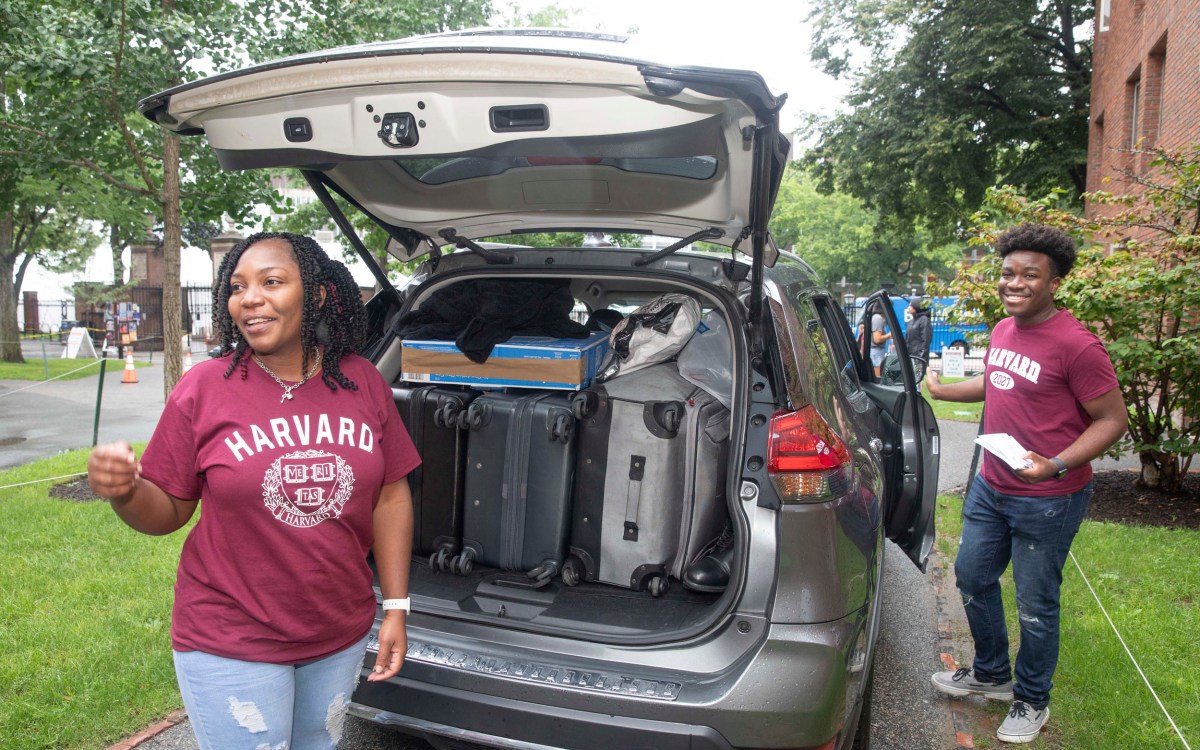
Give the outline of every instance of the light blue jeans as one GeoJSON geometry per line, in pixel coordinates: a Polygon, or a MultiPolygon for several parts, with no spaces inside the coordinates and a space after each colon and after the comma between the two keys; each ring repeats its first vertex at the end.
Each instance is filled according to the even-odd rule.
{"type": "Polygon", "coordinates": [[[999,580],[1011,560],[1020,631],[1020,641],[1015,666],[1014,697],[1040,710],[1047,705],[1059,654],[1061,576],[1069,550],[1088,508],[1093,490],[1092,482],[1074,494],[1044,497],[1007,495],[996,491],[980,476],[976,476],[964,504],[962,538],[954,569],[975,645],[973,668],[977,680],[1004,682],[1014,677],[1009,654],[1009,641],[999,580]]]}
{"type": "Polygon", "coordinates": [[[359,677],[366,646],[366,637],[344,650],[314,662],[286,665],[239,661],[199,652],[174,652],[175,670],[186,710],[200,750],[333,750],[340,739],[350,698],[359,677]]]}

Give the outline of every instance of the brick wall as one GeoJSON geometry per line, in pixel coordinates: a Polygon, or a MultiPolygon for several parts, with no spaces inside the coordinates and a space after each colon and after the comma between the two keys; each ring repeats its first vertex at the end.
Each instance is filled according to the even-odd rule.
{"type": "MultiPolygon", "coordinates": [[[[1145,170],[1144,159],[1126,152],[1140,141],[1142,147],[1172,148],[1200,142],[1200,0],[1111,0],[1108,30],[1101,30],[1101,4],[1098,0],[1094,54],[1087,190],[1129,191],[1120,174],[1120,169],[1145,170]]],[[[1088,205],[1088,215],[1116,211],[1111,208],[1088,205]]]]}

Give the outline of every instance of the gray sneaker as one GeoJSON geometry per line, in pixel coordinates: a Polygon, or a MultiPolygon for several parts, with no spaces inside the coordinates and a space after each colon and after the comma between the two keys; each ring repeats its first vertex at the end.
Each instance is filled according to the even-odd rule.
{"type": "Polygon", "coordinates": [[[964,667],[952,672],[948,671],[938,672],[932,676],[932,684],[939,691],[948,695],[961,697],[972,695],[978,695],[986,698],[1009,701],[1013,699],[1013,684],[1011,680],[999,683],[985,682],[976,679],[971,668],[964,667]]]}
{"type": "Polygon", "coordinates": [[[1010,743],[1029,743],[1037,738],[1049,715],[1048,706],[1039,711],[1023,701],[1015,701],[1012,706],[1007,716],[997,731],[997,737],[1000,741],[1010,743]]]}

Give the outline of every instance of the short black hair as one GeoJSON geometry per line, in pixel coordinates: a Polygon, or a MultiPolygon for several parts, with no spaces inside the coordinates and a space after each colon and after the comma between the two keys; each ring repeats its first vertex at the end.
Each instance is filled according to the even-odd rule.
{"type": "Polygon", "coordinates": [[[218,271],[214,292],[213,323],[221,341],[221,355],[234,353],[225,375],[227,379],[240,362],[244,364],[248,343],[242,338],[228,310],[232,274],[242,254],[255,243],[270,240],[281,240],[290,246],[300,271],[304,297],[301,339],[303,351],[302,372],[308,372],[310,353],[318,343],[324,346],[322,361],[322,380],[333,391],[339,386],[349,390],[357,390],[357,385],[341,372],[340,363],[345,356],[360,350],[366,338],[366,314],[357,283],[344,264],[329,257],[321,246],[310,237],[286,232],[260,232],[241,240],[224,257],[218,271]],[[325,304],[320,305],[320,290],[323,286],[326,291],[325,304]]]}
{"type": "Polygon", "coordinates": [[[1074,240],[1063,230],[1042,224],[1025,223],[1004,231],[995,241],[995,250],[1002,259],[1015,251],[1024,250],[1038,252],[1047,255],[1057,276],[1064,277],[1072,270],[1077,256],[1074,240]]]}

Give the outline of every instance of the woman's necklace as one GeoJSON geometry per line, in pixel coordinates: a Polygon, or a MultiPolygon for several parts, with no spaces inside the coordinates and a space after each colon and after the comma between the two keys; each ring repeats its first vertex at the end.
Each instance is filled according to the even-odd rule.
{"type": "Polygon", "coordinates": [[[256,353],[252,353],[253,360],[284,389],[283,395],[280,403],[293,399],[293,391],[301,386],[315,374],[321,363],[322,357],[322,351],[318,349],[314,362],[308,373],[298,382],[288,385],[281,379],[258,357],[256,353]]]}

